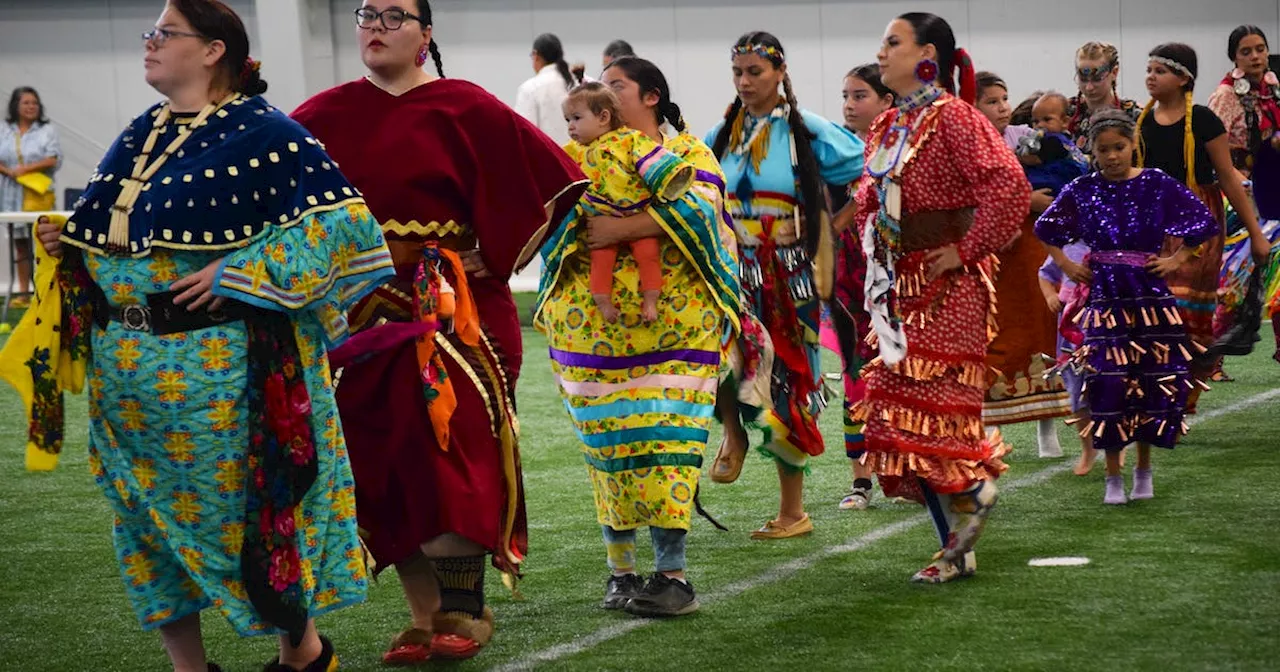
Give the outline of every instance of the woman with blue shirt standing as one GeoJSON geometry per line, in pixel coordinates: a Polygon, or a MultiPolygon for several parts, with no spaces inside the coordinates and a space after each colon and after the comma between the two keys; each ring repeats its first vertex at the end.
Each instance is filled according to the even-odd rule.
{"type": "MultiPolygon", "coordinates": [[[[55,208],[55,193],[52,181],[55,172],[60,167],[62,154],[56,129],[48,122],[39,94],[32,87],[19,87],[13,91],[9,102],[6,123],[0,126],[0,212],[49,211],[55,208]]],[[[19,292],[24,295],[29,292],[31,273],[30,233],[28,227],[16,227],[13,236],[21,241],[13,247],[17,263],[19,292]]],[[[11,305],[25,306],[28,299],[24,296],[12,301],[11,305]]]]}
{"type": "Polygon", "coordinates": [[[814,529],[802,501],[803,478],[809,457],[823,453],[823,443],[816,419],[826,404],[819,364],[819,321],[821,300],[829,296],[834,268],[834,237],[831,232],[824,184],[846,185],[858,179],[863,169],[863,143],[847,129],[800,108],[793,93],[783,48],[776,37],[763,31],[743,35],[731,50],[737,98],[706,140],[719,160],[726,176],[727,206],[737,232],[745,300],[767,329],[775,353],[772,370],[772,409],[739,404],[734,376],[720,391],[716,413],[725,426],[725,438],[711,471],[712,480],[725,483],[738,479],[749,441],[744,425],[762,429],[766,440],[760,449],[777,461],[781,490],[780,514],[751,535],[757,539],[778,539],[805,535],[814,529]]]}

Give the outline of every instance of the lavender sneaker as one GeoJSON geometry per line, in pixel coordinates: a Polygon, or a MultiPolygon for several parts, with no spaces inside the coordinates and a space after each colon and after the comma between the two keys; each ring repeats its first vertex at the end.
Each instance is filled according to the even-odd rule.
{"type": "Polygon", "coordinates": [[[1111,505],[1119,505],[1128,503],[1124,491],[1124,479],[1122,475],[1106,476],[1106,488],[1104,500],[1104,504],[1111,505]]]}
{"type": "Polygon", "coordinates": [[[1152,469],[1142,469],[1134,468],[1133,487],[1130,493],[1130,499],[1139,500],[1152,499],[1154,496],[1152,474],[1152,469]]]}

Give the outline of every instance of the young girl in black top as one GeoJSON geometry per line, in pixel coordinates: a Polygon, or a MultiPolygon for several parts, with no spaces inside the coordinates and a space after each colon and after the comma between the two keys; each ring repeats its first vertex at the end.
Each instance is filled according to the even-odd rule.
{"type": "MultiPolygon", "coordinates": [[[[1219,224],[1220,232],[1201,245],[1190,262],[1166,278],[1191,338],[1201,346],[1211,345],[1214,339],[1213,321],[1223,250],[1224,192],[1252,235],[1263,235],[1239,173],[1233,169],[1225,126],[1210,109],[1193,103],[1193,92],[1198,70],[1198,61],[1195,50],[1186,44],[1171,43],[1158,46],[1149,53],[1146,84],[1151,97],[1139,118],[1140,136],[1138,150],[1138,167],[1157,168],[1183,182],[1205,202],[1219,224]]],[[[1197,378],[1206,379],[1216,364],[1208,361],[1192,372],[1197,378]]],[[[1161,255],[1166,256],[1182,245],[1182,240],[1170,238],[1161,255]]],[[[1198,387],[1187,401],[1188,412],[1194,412],[1199,391],[1198,387]]]]}

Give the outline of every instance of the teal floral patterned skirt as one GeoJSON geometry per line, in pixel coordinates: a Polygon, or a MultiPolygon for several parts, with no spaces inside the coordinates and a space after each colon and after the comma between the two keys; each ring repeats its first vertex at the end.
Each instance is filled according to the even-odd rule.
{"type": "MultiPolygon", "coordinates": [[[[90,459],[92,470],[114,513],[114,543],[128,597],[145,630],[160,626],[215,606],[241,636],[277,633],[250,604],[240,566],[245,530],[248,429],[248,331],[243,321],[167,336],[127,331],[118,322],[93,330],[89,384],[90,406],[90,459]]],[[[298,559],[272,566],[273,575],[300,581],[310,617],[364,600],[368,582],[356,529],[354,484],[338,418],[319,322],[303,320],[293,323],[301,366],[312,409],[309,419],[318,457],[319,474],[290,519],[275,521],[298,540],[298,559]]],[[[148,258],[132,259],[86,255],[89,272],[113,305],[142,302],[145,294],[166,290],[171,282],[201,268],[213,258],[206,254],[156,252],[148,258]]]]}

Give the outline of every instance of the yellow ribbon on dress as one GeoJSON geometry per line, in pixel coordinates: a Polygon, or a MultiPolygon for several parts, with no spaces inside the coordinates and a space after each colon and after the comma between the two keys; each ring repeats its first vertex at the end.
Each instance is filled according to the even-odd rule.
{"type": "MultiPolygon", "coordinates": [[[[36,259],[35,293],[32,303],[0,353],[0,376],[14,388],[22,399],[29,423],[25,462],[27,471],[51,471],[56,467],[63,440],[61,417],[63,392],[80,393],[83,388],[86,372],[87,358],[73,358],[70,353],[62,350],[63,307],[62,292],[57,275],[59,260],[50,256],[36,238],[35,231],[37,224],[32,224],[36,259]],[[44,423],[57,421],[56,432],[47,432],[44,423]],[[37,387],[41,390],[42,406],[35,405],[37,387]]],[[[49,220],[61,227],[67,221],[64,216],[48,215],[49,220]]],[[[80,329],[87,329],[90,325],[76,325],[80,329]]]]}

